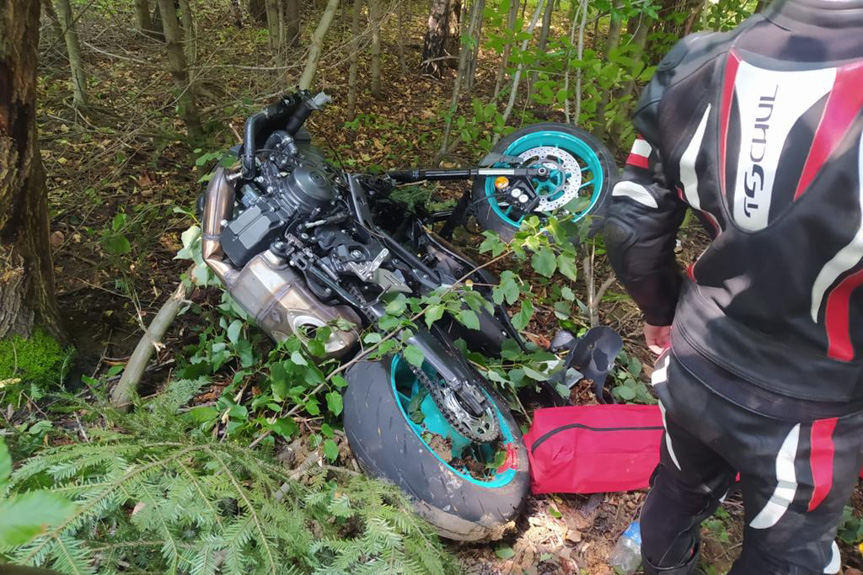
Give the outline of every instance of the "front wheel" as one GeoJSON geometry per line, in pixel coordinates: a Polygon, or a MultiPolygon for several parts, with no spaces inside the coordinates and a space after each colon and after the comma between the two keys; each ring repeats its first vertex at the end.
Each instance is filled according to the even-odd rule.
{"type": "MultiPolygon", "coordinates": [[[[532,179],[531,183],[539,200],[531,214],[542,216],[570,217],[575,222],[600,211],[613,184],[612,180],[616,170],[613,158],[609,150],[596,138],[575,126],[557,123],[540,123],[515,131],[496,145],[492,152],[519,159],[516,163],[496,163],[493,167],[547,167],[548,176],[532,179]]],[[[519,199],[513,195],[513,189],[496,190],[494,178],[476,178],[472,186],[473,212],[481,228],[497,231],[504,241],[510,241],[519,229],[524,218],[530,215],[519,209],[519,199]]]]}
{"type": "MultiPolygon", "coordinates": [[[[394,483],[413,500],[416,511],[436,528],[441,536],[455,540],[470,541],[500,537],[506,526],[519,513],[529,488],[528,457],[518,427],[504,402],[491,389],[481,389],[493,403],[502,438],[492,444],[475,444],[451,427],[403,358],[397,354],[391,361],[364,361],[351,368],[346,375],[349,384],[345,393],[344,410],[344,428],[352,450],[360,465],[368,474],[394,483]]],[[[426,362],[422,369],[433,378],[435,369],[426,362]]]]}

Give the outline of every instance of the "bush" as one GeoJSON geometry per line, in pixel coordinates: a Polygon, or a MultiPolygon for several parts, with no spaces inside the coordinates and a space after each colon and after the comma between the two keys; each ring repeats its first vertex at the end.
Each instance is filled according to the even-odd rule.
{"type": "Polygon", "coordinates": [[[72,348],[63,348],[60,343],[41,329],[37,329],[26,339],[18,335],[0,341],[0,389],[11,384],[23,383],[31,386],[33,390],[60,383],[64,378],[73,353],[72,348]]]}

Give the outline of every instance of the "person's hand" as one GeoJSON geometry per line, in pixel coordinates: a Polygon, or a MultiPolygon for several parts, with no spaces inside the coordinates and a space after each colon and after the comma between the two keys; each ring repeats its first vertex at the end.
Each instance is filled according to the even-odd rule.
{"type": "Polygon", "coordinates": [[[644,322],[643,330],[646,342],[648,347],[654,354],[659,355],[663,353],[671,344],[671,326],[655,326],[644,322]]]}

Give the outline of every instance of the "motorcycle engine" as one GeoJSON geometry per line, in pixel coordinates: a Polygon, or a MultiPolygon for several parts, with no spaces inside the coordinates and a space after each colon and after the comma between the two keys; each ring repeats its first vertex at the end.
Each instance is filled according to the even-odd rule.
{"type": "Polygon", "coordinates": [[[255,256],[265,250],[279,237],[290,222],[308,219],[324,212],[339,196],[332,171],[326,164],[321,153],[310,144],[302,143],[298,146],[289,136],[277,133],[267,141],[279,140],[267,159],[260,162],[257,176],[253,180],[240,183],[240,203],[237,216],[224,227],[221,238],[222,247],[225,254],[237,268],[243,267],[255,256]]]}

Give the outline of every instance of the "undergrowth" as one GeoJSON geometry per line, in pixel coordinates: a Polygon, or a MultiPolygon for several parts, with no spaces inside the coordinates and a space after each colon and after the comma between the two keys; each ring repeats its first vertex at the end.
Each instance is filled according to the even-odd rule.
{"type": "Polygon", "coordinates": [[[55,339],[41,329],[36,329],[27,339],[16,335],[0,341],[0,398],[3,404],[17,404],[22,391],[27,394],[28,399],[39,400],[51,386],[61,383],[65,376],[74,355],[72,348],[65,348],[55,339]]]}
{"type": "Polygon", "coordinates": [[[220,441],[201,431],[192,418],[177,411],[200,389],[201,381],[177,381],[156,399],[140,404],[134,414],[122,416],[107,409],[97,410],[105,425],[88,429],[92,442],[54,447],[30,458],[11,476],[10,496],[46,492],[73,502],[74,510],[21,546],[0,545],[0,558],[27,565],[46,566],[64,573],[85,574],[125,572],[209,574],[372,573],[436,574],[454,572],[454,567],[426,523],[413,515],[398,490],[347,471],[314,466],[296,475],[265,454],[230,441],[220,441]]]}

